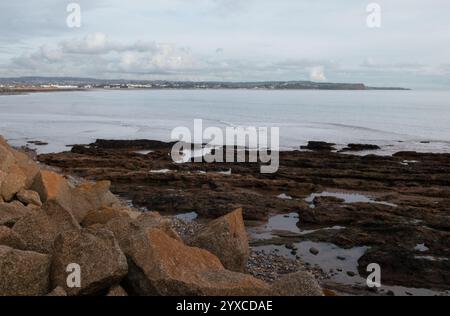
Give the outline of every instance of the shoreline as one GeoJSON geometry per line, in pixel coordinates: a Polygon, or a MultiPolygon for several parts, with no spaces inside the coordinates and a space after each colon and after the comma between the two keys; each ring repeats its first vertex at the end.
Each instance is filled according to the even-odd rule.
{"type": "MultiPolygon", "coordinates": [[[[59,168],[65,173],[84,177],[90,180],[108,180],[112,182],[112,191],[137,206],[151,211],[158,210],[164,215],[172,213],[185,214],[195,212],[201,218],[216,218],[237,207],[243,207],[246,221],[258,220],[263,225],[277,216],[282,220],[266,232],[253,232],[251,227],[247,229],[254,249],[270,249],[268,255],[280,254],[290,260],[304,260],[315,269],[322,264],[333,262],[338,266],[343,261],[337,257],[346,257],[347,250],[369,247],[356,259],[349,252],[347,262],[355,259],[361,267],[326,271],[324,285],[339,281],[332,287],[342,292],[368,294],[357,284],[366,273],[361,266],[373,259],[379,260],[385,272],[384,279],[389,285],[402,287],[387,287],[407,296],[411,288],[438,289],[443,287],[450,271],[445,267],[449,257],[448,248],[449,224],[446,220],[450,214],[446,206],[450,195],[450,182],[445,175],[450,173],[450,154],[401,152],[389,157],[372,155],[364,156],[350,155],[324,150],[280,152],[281,166],[279,173],[269,176],[258,174],[258,165],[221,163],[205,164],[173,164],[167,155],[170,143],[147,141],[110,141],[94,143],[88,146],[74,146],[70,152],[38,155],[40,162],[59,168]],[[336,245],[336,257],[322,262],[320,257],[327,253],[325,245],[336,245]],[[290,220],[286,214],[299,214],[300,219],[290,220]],[[420,244],[426,245],[427,251],[413,250],[420,244]],[[310,255],[311,248],[318,248],[320,253],[315,256],[310,255]],[[396,267],[401,262],[407,262],[407,267],[396,267]],[[430,258],[447,258],[441,262],[430,258]],[[304,248],[305,242],[315,245],[304,248]]],[[[393,294],[391,289],[377,295],[393,294]]]]}

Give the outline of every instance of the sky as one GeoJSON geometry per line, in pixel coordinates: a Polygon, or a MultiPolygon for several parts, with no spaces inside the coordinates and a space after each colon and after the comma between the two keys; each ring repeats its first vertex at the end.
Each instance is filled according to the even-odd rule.
{"type": "Polygon", "coordinates": [[[35,76],[70,76],[115,79],[212,80],[223,81],[308,80],[326,82],[342,82],[363,83],[373,86],[399,86],[415,88],[450,88],[450,0],[344,0],[144,0],[22,0],[18,1],[2,0],[0,4],[0,77],[35,76]],[[69,27],[67,6],[71,3],[79,4],[81,23],[80,27],[69,27]],[[375,11],[368,11],[368,4],[377,4],[375,11]],[[379,20],[379,27],[369,27],[379,20]]]}

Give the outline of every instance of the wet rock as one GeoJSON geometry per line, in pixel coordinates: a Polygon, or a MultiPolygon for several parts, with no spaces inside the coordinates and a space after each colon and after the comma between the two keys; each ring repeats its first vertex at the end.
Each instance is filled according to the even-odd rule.
{"type": "Polygon", "coordinates": [[[437,289],[448,290],[448,280],[450,280],[450,272],[448,260],[441,261],[435,260],[436,261],[417,258],[414,253],[403,249],[394,248],[389,251],[377,248],[368,250],[359,260],[358,265],[359,272],[363,277],[367,277],[369,273],[365,269],[370,263],[376,263],[380,265],[382,270],[383,285],[400,285],[407,286],[411,283],[411,278],[414,278],[414,283],[418,289],[427,287],[437,289]]]}
{"type": "Polygon", "coordinates": [[[38,296],[47,294],[49,286],[50,256],[34,252],[24,251],[14,249],[4,246],[0,246],[0,296],[38,296]]]}
{"type": "Polygon", "coordinates": [[[17,199],[24,204],[27,205],[31,204],[39,207],[42,206],[42,202],[41,202],[39,194],[35,191],[29,190],[25,190],[21,189],[17,194],[17,199]]]}
{"type": "Polygon", "coordinates": [[[314,205],[317,206],[327,205],[334,204],[340,204],[346,202],[344,201],[346,200],[331,196],[316,196],[313,201],[314,205]]]}
{"type": "Polygon", "coordinates": [[[13,230],[20,235],[27,245],[27,250],[30,250],[42,253],[52,253],[53,247],[53,241],[55,240],[56,236],[65,231],[72,230],[78,230],[81,228],[70,212],[68,211],[56,201],[50,200],[43,205],[42,211],[33,212],[22,218],[14,225],[13,230]]]}
{"type": "Polygon", "coordinates": [[[330,151],[335,150],[334,146],[337,144],[318,141],[309,141],[307,146],[301,146],[301,149],[303,149],[315,151],[330,151]]]}
{"type": "Polygon", "coordinates": [[[150,229],[145,233],[135,235],[127,252],[130,270],[126,280],[127,286],[137,295],[179,295],[184,296],[189,295],[198,296],[210,295],[231,296],[245,296],[262,295],[269,289],[267,284],[248,275],[227,270],[223,266],[218,258],[206,250],[186,246],[180,241],[171,238],[159,229],[150,229]]]}
{"type": "Polygon", "coordinates": [[[21,250],[25,250],[26,246],[25,243],[21,237],[15,232],[11,229],[5,226],[0,226],[0,245],[5,246],[11,247],[12,248],[21,250]]]}
{"type": "MultiPolygon", "coordinates": [[[[95,180],[106,179],[112,181],[112,192],[128,198],[136,205],[169,213],[184,213],[196,211],[200,218],[217,218],[238,207],[243,207],[245,220],[266,220],[270,214],[299,212],[302,229],[322,229],[307,236],[310,241],[332,243],[344,249],[362,246],[377,248],[389,254],[388,267],[397,262],[407,262],[406,267],[418,265],[429,266],[431,278],[422,278],[422,269],[404,269],[397,267],[383,277],[384,282],[400,283],[409,287],[433,288],[440,282],[442,288],[448,269],[443,261],[433,262],[415,259],[414,247],[424,242],[430,249],[427,256],[448,257],[448,233],[450,226],[448,211],[450,191],[450,154],[400,152],[392,156],[358,155],[347,155],[326,151],[298,151],[280,152],[280,171],[273,175],[261,175],[258,164],[242,163],[184,164],[174,165],[169,155],[170,146],[157,150],[146,157],[131,152],[135,146],[134,141],[126,141],[116,148],[108,148],[95,145],[86,147],[84,151],[76,154],[70,152],[38,156],[39,160],[53,166],[62,168],[65,172],[95,180]],[[369,194],[379,202],[388,202],[392,205],[369,203],[343,203],[328,200],[312,209],[302,200],[314,192],[341,191],[369,194]],[[149,174],[147,170],[156,170],[167,169],[178,171],[165,174],[149,174]],[[281,193],[294,197],[294,200],[283,200],[275,197],[281,193]],[[225,177],[216,171],[233,170],[231,175],[225,177]],[[340,230],[321,230],[334,226],[346,226],[340,230]],[[410,163],[407,169],[401,163],[405,161],[420,161],[420,163],[410,163]]],[[[268,268],[263,270],[268,279],[272,278],[268,268]]],[[[193,235],[193,226],[187,229],[187,235],[193,235]]]]}
{"type": "Polygon", "coordinates": [[[238,209],[223,217],[217,219],[211,222],[206,226],[198,231],[194,237],[190,240],[189,244],[193,246],[208,250],[219,258],[222,263],[227,269],[238,272],[244,272],[249,255],[249,247],[247,235],[242,215],[242,209],[238,209]]]}
{"type": "Polygon", "coordinates": [[[316,248],[313,247],[309,249],[309,252],[314,255],[318,255],[319,254],[319,250],[316,248]]]}
{"type": "Polygon", "coordinates": [[[315,279],[312,275],[305,271],[300,271],[295,273],[286,275],[278,281],[273,284],[272,289],[274,295],[285,296],[323,296],[323,290],[315,279]]]}
{"type": "Polygon", "coordinates": [[[115,284],[118,284],[127,273],[128,267],[126,259],[111,231],[100,229],[84,229],[75,231],[67,231],[60,234],[56,239],[54,243],[54,250],[51,275],[51,279],[53,287],[60,286],[70,295],[91,295],[100,293],[115,284]],[[66,280],[67,276],[66,267],[71,263],[75,263],[79,265],[81,270],[81,288],[68,288],[66,280]]]}
{"type": "Polygon", "coordinates": [[[368,144],[348,144],[348,146],[342,150],[342,152],[355,151],[362,151],[377,150],[381,149],[378,145],[368,144]]]}

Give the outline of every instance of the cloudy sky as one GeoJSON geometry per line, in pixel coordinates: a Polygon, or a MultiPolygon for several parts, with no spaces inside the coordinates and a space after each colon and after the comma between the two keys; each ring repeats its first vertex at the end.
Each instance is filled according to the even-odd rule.
{"type": "Polygon", "coordinates": [[[430,88],[445,88],[450,86],[450,1],[446,0],[347,0],[343,1],[325,0],[80,0],[22,0],[16,1],[2,0],[0,4],[0,77],[39,75],[46,76],[76,76],[106,78],[251,81],[256,80],[305,80],[343,82],[362,82],[372,85],[388,85],[430,88]],[[381,10],[381,28],[370,28],[367,24],[367,5],[373,2],[379,3],[381,10]],[[70,28],[67,24],[67,4],[77,2],[81,8],[81,28],[70,28]]]}

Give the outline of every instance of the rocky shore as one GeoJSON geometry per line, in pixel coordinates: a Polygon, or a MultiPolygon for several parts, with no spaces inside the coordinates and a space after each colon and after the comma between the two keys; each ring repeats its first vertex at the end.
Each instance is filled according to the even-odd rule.
{"type": "MultiPolygon", "coordinates": [[[[263,238],[250,234],[249,241],[253,250],[272,249],[265,257],[287,250],[291,260],[303,261],[300,247],[306,242],[316,245],[333,245],[343,250],[364,249],[357,259],[357,271],[323,271],[325,275],[344,274],[348,278],[367,277],[366,265],[375,262],[381,266],[383,283],[389,286],[434,290],[440,292],[448,290],[450,282],[450,155],[408,152],[400,152],[392,156],[354,155],[356,151],[376,149],[374,145],[350,144],[343,154],[333,151],[333,144],[312,142],[302,150],[280,153],[280,168],[277,174],[260,174],[258,164],[242,163],[173,163],[169,154],[172,144],[148,140],[128,141],[114,141],[100,140],[93,144],[74,146],[70,152],[38,156],[41,162],[61,169],[64,174],[78,176],[91,180],[112,182],[111,191],[141,208],[159,212],[165,216],[195,212],[200,223],[226,215],[232,210],[242,208],[247,230],[254,225],[263,225],[276,214],[297,214],[296,229],[278,229],[263,238]]],[[[323,286],[343,293],[362,294],[368,289],[359,292],[357,284],[346,283],[336,284],[326,277],[321,281],[323,286]]],[[[310,249],[319,257],[321,249],[310,249]]],[[[333,258],[338,262],[346,258],[333,258]]],[[[264,276],[267,282],[272,278],[264,276]]]]}
{"type": "Polygon", "coordinates": [[[191,230],[182,228],[183,224],[175,224],[173,217],[165,217],[156,212],[142,212],[130,207],[110,192],[110,181],[94,182],[62,175],[51,168],[36,162],[25,153],[12,148],[0,136],[0,296],[67,296],[94,295],[122,296],[129,295],[219,295],[230,296],[307,295],[323,295],[322,289],[309,273],[301,269],[291,269],[291,274],[278,277],[270,284],[249,274],[247,270],[250,254],[249,245],[241,209],[236,209],[213,221],[200,225],[191,230]],[[176,227],[184,233],[183,238],[175,231],[176,227]]]}

